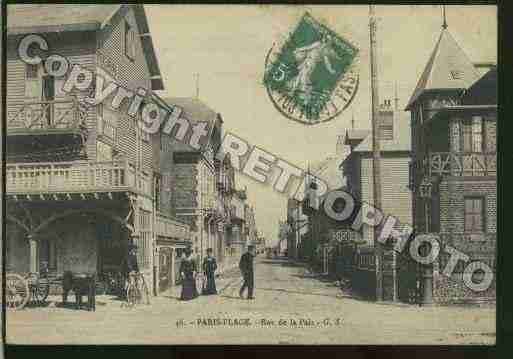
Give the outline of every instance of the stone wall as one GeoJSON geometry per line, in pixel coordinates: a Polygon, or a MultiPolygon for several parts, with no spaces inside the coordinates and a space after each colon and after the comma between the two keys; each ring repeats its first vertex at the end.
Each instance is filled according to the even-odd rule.
{"type": "Polygon", "coordinates": [[[435,301],[439,303],[463,303],[470,302],[475,303],[477,302],[496,301],[496,280],[494,279],[491,285],[486,291],[478,292],[473,291],[465,285],[461,273],[456,273],[449,278],[439,274],[434,276],[434,287],[433,292],[435,301]]]}

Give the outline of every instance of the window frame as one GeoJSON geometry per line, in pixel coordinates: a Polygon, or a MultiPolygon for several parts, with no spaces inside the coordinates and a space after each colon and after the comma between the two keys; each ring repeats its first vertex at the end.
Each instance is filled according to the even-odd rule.
{"type": "Polygon", "coordinates": [[[24,89],[24,101],[41,101],[43,93],[42,86],[41,65],[25,64],[24,73],[24,80],[25,78],[24,84],[25,88],[24,89]],[[36,87],[32,89],[34,93],[29,94],[34,96],[29,96],[28,90],[30,85],[36,87]],[[29,74],[34,75],[36,76],[29,76],[29,74]]]}
{"type": "Polygon", "coordinates": [[[486,197],[478,195],[471,195],[469,196],[464,196],[463,205],[464,233],[486,233],[486,197]],[[467,216],[469,215],[473,217],[479,213],[481,217],[481,228],[477,229],[472,226],[472,228],[468,229],[468,223],[467,216]],[[467,200],[473,200],[471,201],[480,200],[481,202],[481,208],[480,212],[475,212],[467,213],[467,200]]]}
{"type": "Polygon", "coordinates": [[[129,60],[134,61],[135,61],[135,37],[136,39],[135,31],[132,27],[128,22],[129,21],[125,20],[125,33],[124,40],[125,50],[124,48],[125,55],[129,60]]]}
{"type": "Polygon", "coordinates": [[[103,141],[108,142],[114,149],[117,144],[117,124],[118,120],[119,119],[115,118],[116,112],[114,111],[108,106],[104,104],[98,104],[96,108],[97,108],[97,134],[103,141]],[[112,132],[108,134],[105,130],[107,125],[112,132]],[[109,116],[113,114],[114,120],[109,116]],[[106,115],[104,114],[111,112],[111,114],[106,115]]]}
{"type": "Polygon", "coordinates": [[[104,141],[102,141],[98,139],[96,142],[96,161],[101,163],[105,163],[112,162],[114,159],[114,152],[113,154],[114,149],[112,145],[104,141]],[[100,158],[99,155],[100,152],[98,147],[105,146],[106,151],[108,146],[110,149],[110,154],[108,159],[100,158]]]}
{"type": "Polygon", "coordinates": [[[460,146],[461,152],[466,153],[485,153],[486,146],[485,127],[485,118],[481,116],[473,116],[470,118],[466,118],[461,121],[460,128],[460,146]],[[480,149],[476,151],[474,148],[475,142],[476,142],[474,136],[480,133],[480,149]],[[480,120],[480,132],[475,131],[475,120],[480,120]],[[465,141],[468,136],[468,147],[465,146],[465,141]]]}
{"type": "Polygon", "coordinates": [[[163,176],[159,173],[154,173],[154,197],[156,210],[161,212],[162,206],[162,195],[161,197],[162,191],[162,180],[163,176]]]}

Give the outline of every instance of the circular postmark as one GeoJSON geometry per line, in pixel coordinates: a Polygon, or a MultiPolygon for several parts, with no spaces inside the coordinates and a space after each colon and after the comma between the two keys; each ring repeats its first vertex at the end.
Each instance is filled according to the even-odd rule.
{"type": "Polygon", "coordinates": [[[288,118],[309,125],[325,122],[335,118],[352,102],[358,89],[359,81],[359,64],[358,49],[353,45],[306,13],[288,38],[281,44],[273,44],[266,57],[265,64],[264,83],[269,97],[276,109],[288,118]]]}

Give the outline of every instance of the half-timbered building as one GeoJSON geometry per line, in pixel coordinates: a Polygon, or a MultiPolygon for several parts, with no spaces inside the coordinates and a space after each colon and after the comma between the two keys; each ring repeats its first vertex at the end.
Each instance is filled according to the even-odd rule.
{"type": "MultiPolygon", "coordinates": [[[[411,114],[413,164],[412,168],[413,202],[413,214],[415,229],[418,233],[432,233],[439,238],[443,250],[429,273],[423,273],[423,299],[426,303],[459,300],[495,298],[495,283],[484,292],[475,292],[466,287],[462,279],[466,262],[459,260],[450,278],[441,274],[447,266],[449,255],[445,249],[450,246],[466,254],[471,262],[477,260],[487,263],[495,271],[496,227],[496,139],[497,117],[497,71],[492,69],[482,77],[477,69],[444,25],[435,47],[407,107],[411,114]]],[[[476,271],[476,282],[482,280],[476,271]]]]}

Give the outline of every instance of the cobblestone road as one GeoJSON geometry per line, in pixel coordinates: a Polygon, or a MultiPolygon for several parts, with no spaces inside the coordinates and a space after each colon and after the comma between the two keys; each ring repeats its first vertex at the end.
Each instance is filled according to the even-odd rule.
{"type": "Polygon", "coordinates": [[[311,274],[301,265],[285,261],[259,258],[256,264],[256,299],[252,301],[238,299],[238,291],[241,281],[236,271],[228,272],[218,281],[219,296],[202,296],[190,302],[182,302],[177,299],[179,292],[177,288],[152,299],[150,307],[142,305],[133,309],[121,308],[120,303],[109,296],[98,296],[96,312],[79,311],[58,307],[52,303],[46,308],[32,308],[7,314],[7,339],[9,343],[38,344],[230,344],[460,344],[493,344],[495,340],[495,308],[459,307],[441,307],[421,308],[414,306],[394,304],[380,304],[353,299],[345,295],[331,283],[320,280],[311,274]]]}

